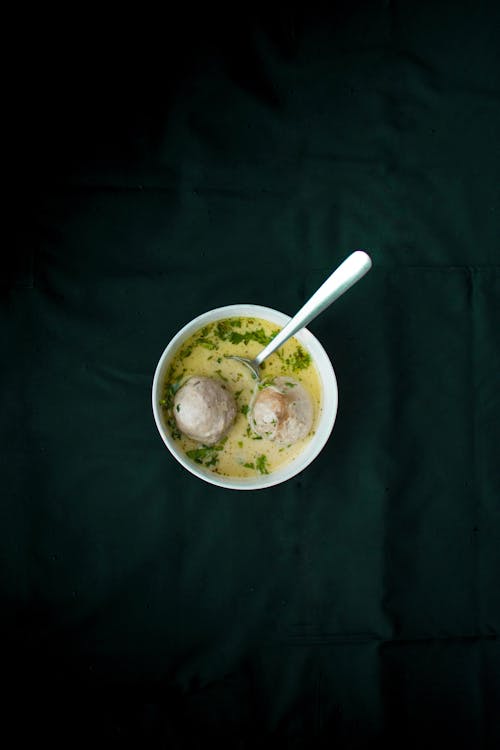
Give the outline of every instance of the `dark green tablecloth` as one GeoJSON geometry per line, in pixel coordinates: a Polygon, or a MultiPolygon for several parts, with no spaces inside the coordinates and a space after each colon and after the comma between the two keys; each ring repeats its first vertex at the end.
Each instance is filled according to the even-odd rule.
{"type": "Polygon", "coordinates": [[[39,738],[115,746],[182,748],[204,746],[210,738],[230,748],[371,747],[376,740],[407,749],[439,738],[449,747],[498,747],[500,699],[500,395],[500,16],[497,2],[338,2],[326,10],[244,11],[178,11],[150,17],[138,10],[122,24],[77,14],[40,33],[41,18],[22,19],[5,32],[15,40],[8,117],[13,132],[3,148],[15,167],[6,182],[16,239],[5,241],[0,304],[2,471],[0,516],[2,682],[19,706],[17,730],[35,725],[39,738]],[[236,493],[202,483],[180,468],[164,447],[152,419],[150,389],[156,363],[171,336],[192,317],[215,306],[250,301],[293,314],[339,262],[357,247],[370,251],[375,266],[368,276],[309,326],[330,354],[339,382],[339,414],[330,440],[314,464],[284,485],[260,492],[236,493]],[[78,697],[82,689],[99,701],[93,706],[78,697]]]}

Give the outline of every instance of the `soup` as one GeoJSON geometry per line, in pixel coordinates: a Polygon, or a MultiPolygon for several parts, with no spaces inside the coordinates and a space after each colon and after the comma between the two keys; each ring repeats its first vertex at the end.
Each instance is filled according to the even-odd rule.
{"type": "Polygon", "coordinates": [[[191,460],[221,476],[243,478],[270,473],[294,460],[302,451],[314,433],[322,408],[321,387],[318,373],[310,355],[296,338],[291,338],[261,365],[262,382],[257,384],[250,371],[245,365],[227,357],[234,354],[245,357],[254,358],[280,330],[276,325],[260,318],[237,317],[218,320],[205,326],[190,337],[175,353],[168,369],[160,402],[172,437],[191,460]],[[227,433],[216,445],[208,446],[192,440],[179,430],[173,411],[175,394],[189,378],[196,376],[214,378],[232,394],[237,404],[237,415],[227,433]],[[314,412],[312,429],[307,436],[292,444],[284,445],[257,434],[252,427],[248,417],[254,399],[259,390],[271,384],[275,378],[285,377],[298,382],[310,394],[314,412]]]}

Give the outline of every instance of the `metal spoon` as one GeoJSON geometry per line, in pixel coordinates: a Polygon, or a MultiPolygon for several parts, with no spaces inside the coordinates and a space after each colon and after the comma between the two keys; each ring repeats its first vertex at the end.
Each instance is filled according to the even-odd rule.
{"type": "Polygon", "coordinates": [[[278,349],[290,338],[315,318],[366,274],[372,266],[372,262],[368,254],[361,250],[357,250],[347,257],[341,264],[328,278],[287,324],[259,354],[253,360],[235,355],[227,355],[227,358],[234,359],[249,367],[254,378],[260,381],[260,365],[273,353],[278,349]]]}

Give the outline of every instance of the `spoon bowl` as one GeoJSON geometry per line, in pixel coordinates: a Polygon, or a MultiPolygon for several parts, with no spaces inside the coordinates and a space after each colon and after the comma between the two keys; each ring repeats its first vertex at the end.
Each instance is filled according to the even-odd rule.
{"type": "Polygon", "coordinates": [[[250,369],[253,378],[260,382],[261,379],[260,374],[260,370],[259,366],[256,361],[248,358],[237,355],[226,355],[226,358],[229,359],[235,360],[243,364],[250,369]]]}

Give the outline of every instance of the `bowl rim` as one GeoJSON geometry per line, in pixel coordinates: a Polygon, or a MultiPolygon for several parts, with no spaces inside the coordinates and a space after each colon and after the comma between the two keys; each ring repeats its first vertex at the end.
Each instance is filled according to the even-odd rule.
{"type": "Polygon", "coordinates": [[[202,326],[229,317],[258,317],[283,327],[292,317],[271,307],[250,303],[235,303],[211,309],[200,314],[184,325],[170,340],[161,355],[155,368],[151,392],[153,415],[160,436],[171,454],[186,470],[199,479],[222,489],[241,490],[257,490],[270,488],[289,480],[301,473],[311,464],[323,449],[328,441],[336,420],[338,405],[338,384],[334,369],[329,357],[319,340],[305,327],[293,336],[311,353],[321,382],[322,392],[321,413],[315,435],[306,445],[301,453],[292,461],[268,475],[246,478],[240,478],[219,476],[208,469],[204,469],[191,460],[180,450],[175,450],[175,443],[170,437],[164,424],[162,410],[159,403],[161,386],[169,361],[183,342],[202,326]]]}

